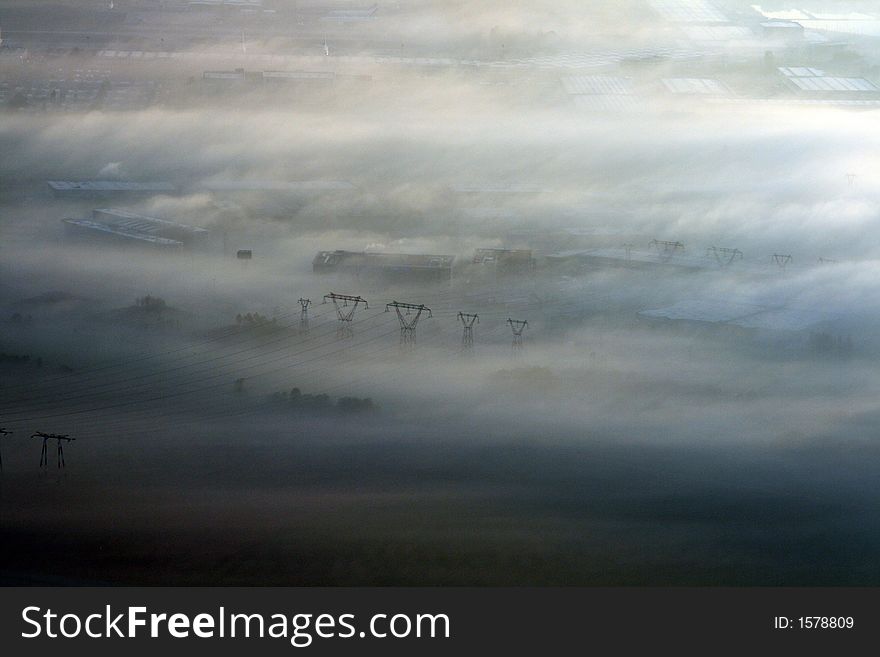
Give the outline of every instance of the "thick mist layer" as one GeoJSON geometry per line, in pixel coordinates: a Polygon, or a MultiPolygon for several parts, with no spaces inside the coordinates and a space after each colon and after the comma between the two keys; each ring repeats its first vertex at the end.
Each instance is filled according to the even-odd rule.
{"type": "MultiPolygon", "coordinates": [[[[211,584],[639,584],[876,585],[876,480],[880,336],[878,185],[880,181],[880,47],[867,28],[815,17],[801,23],[776,16],[784,8],[737,2],[378,3],[264,1],[253,8],[131,2],[0,3],[0,427],[2,532],[4,581],[211,584]],[[46,561],[37,547],[48,543],[58,556],[46,561]]],[[[877,14],[868,2],[811,3],[801,11],[877,14]]]]}

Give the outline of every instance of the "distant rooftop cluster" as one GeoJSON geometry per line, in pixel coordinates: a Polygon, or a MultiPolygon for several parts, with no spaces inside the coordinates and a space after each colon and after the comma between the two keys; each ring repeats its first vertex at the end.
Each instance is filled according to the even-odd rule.
{"type": "Polygon", "coordinates": [[[831,76],[826,74],[823,70],[811,67],[780,67],[779,70],[793,86],[802,91],[837,92],[835,91],[850,92],[860,92],[877,93],[880,89],[868,80],[862,78],[831,76]]]}
{"type": "Polygon", "coordinates": [[[177,189],[175,185],[169,182],[145,182],[102,180],[80,181],[58,180],[51,180],[46,182],[52,191],[58,193],[72,192],[93,193],[118,192],[150,193],[173,192],[177,189]]]}
{"type": "Polygon", "coordinates": [[[452,279],[452,267],[455,257],[451,255],[412,254],[400,253],[358,252],[342,250],[318,252],[313,261],[313,272],[320,274],[340,273],[360,277],[391,279],[404,278],[411,281],[440,281],[452,279]]]}
{"type": "Polygon", "coordinates": [[[165,247],[178,248],[186,246],[196,246],[206,238],[209,233],[206,229],[156,217],[148,216],[122,209],[108,208],[93,210],[91,218],[63,218],[64,224],[79,235],[97,237],[110,237],[123,241],[165,247]]]}

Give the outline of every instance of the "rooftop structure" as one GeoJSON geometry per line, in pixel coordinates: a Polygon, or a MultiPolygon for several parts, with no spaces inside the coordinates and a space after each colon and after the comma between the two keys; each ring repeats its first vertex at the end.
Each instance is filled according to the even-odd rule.
{"type": "Polygon", "coordinates": [[[560,78],[565,91],[571,96],[576,107],[590,111],[630,111],[644,109],[645,101],[634,93],[632,80],[624,77],[596,75],[572,76],[560,78]]]}
{"type": "Polygon", "coordinates": [[[795,21],[785,20],[772,20],[763,22],[760,25],[762,34],[767,37],[777,37],[788,40],[798,40],[804,38],[804,26],[795,21]]]}
{"type": "Polygon", "coordinates": [[[779,71],[792,89],[801,92],[819,92],[823,93],[836,92],[844,92],[860,94],[877,94],[880,90],[875,84],[863,78],[840,77],[827,75],[823,70],[811,67],[779,67],[779,71]]]}
{"type": "Polygon", "coordinates": [[[98,180],[88,181],[67,181],[51,180],[46,182],[55,195],[100,196],[117,194],[122,195],[135,195],[165,193],[172,193],[176,191],[176,187],[171,182],[143,182],[98,180]]]}
{"type": "Polygon", "coordinates": [[[64,218],[63,222],[68,228],[82,234],[88,234],[118,239],[122,241],[138,242],[147,245],[162,247],[179,248],[184,246],[183,242],[137,231],[109,225],[87,219],[64,218]]]}
{"type": "Polygon", "coordinates": [[[203,79],[207,81],[242,81],[246,79],[246,74],[243,68],[232,70],[203,71],[203,79]]]}
{"type": "Polygon", "coordinates": [[[360,8],[346,8],[332,9],[322,16],[320,20],[330,22],[354,22],[375,19],[378,9],[378,3],[371,6],[360,8]]]}
{"type": "Polygon", "coordinates": [[[74,229],[78,233],[85,233],[106,237],[112,237],[166,247],[174,247],[193,246],[199,244],[210,233],[206,229],[187,225],[164,219],[138,214],[124,209],[95,209],[90,219],[65,218],[63,221],[69,229],[74,229]]]}
{"type": "Polygon", "coordinates": [[[268,82],[308,81],[332,81],[336,79],[336,73],[328,71],[263,71],[262,74],[263,81],[268,82]]]}
{"type": "Polygon", "coordinates": [[[101,223],[119,228],[181,241],[188,244],[192,244],[206,237],[210,232],[206,229],[169,220],[140,214],[121,209],[108,208],[93,210],[93,220],[101,223]]]}
{"type": "Polygon", "coordinates": [[[712,261],[703,255],[696,256],[688,253],[683,249],[655,250],[638,250],[631,248],[598,248],[594,249],[577,249],[561,251],[546,255],[547,259],[552,262],[561,263],[566,261],[573,262],[588,268],[601,268],[610,267],[640,269],[654,269],[660,267],[664,268],[698,270],[712,267],[712,261]]]}
{"type": "Polygon", "coordinates": [[[661,80],[666,90],[674,94],[691,95],[716,96],[725,96],[730,94],[730,90],[724,84],[719,81],[714,79],[696,78],[665,78],[661,80]]]}
{"type": "Polygon", "coordinates": [[[318,252],[313,261],[313,271],[320,274],[329,273],[344,273],[357,276],[403,279],[426,282],[447,280],[451,279],[454,256],[444,255],[398,254],[347,251],[343,250],[318,252]]]}
{"type": "Polygon", "coordinates": [[[479,248],[475,250],[472,264],[484,267],[490,267],[497,273],[505,274],[510,273],[526,273],[534,270],[535,262],[530,249],[519,249],[479,248]]]}

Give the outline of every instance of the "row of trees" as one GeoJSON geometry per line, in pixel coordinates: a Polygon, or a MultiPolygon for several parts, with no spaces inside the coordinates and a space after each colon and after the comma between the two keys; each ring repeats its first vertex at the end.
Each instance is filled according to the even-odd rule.
{"type": "Polygon", "coordinates": [[[160,313],[166,310],[168,307],[164,299],[158,297],[154,297],[150,295],[136,298],[135,303],[136,306],[150,312],[160,313]]]}
{"type": "Polygon", "coordinates": [[[274,318],[270,319],[266,316],[262,315],[257,312],[251,313],[249,312],[243,315],[239,313],[235,316],[236,325],[248,327],[271,326],[275,326],[278,321],[274,318]]]}
{"type": "Polygon", "coordinates": [[[297,386],[288,391],[283,391],[275,393],[271,396],[273,400],[289,408],[303,411],[316,412],[360,413],[374,411],[376,407],[371,398],[341,397],[334,401],[328,394],[304,394],[297,386]]]}

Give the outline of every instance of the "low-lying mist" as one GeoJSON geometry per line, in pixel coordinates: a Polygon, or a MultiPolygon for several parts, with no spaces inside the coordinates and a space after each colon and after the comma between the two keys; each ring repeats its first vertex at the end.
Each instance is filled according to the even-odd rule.
{"type": "MultiPolygon", "coordinates": [[[[678,28],[631,2],[394,3],[378,21],[318,32],[320,6],[242,19],[234,12],[213,17],[214,37],[186,42],[204,23],[182,10],[175,30],[135,2],[102,50],[180,52],[181,58],[128,61],[78,49],[65,56],[0,53],[0,69],[8,79],[47,79],[89,66],[129,81],[160,81],[155,103],[128,111],[64,111],[32,105],[0,114],[0,427],[14,433],[1,437],[0,539],[7,548],[0,580],[11,582],[230,584],[818,584],[878,584],[876,502],[880,327],[877,110],[851,111],[834,106],[683,100],[664,91],[660,78],[726,75],[736,101],[751,87],[776,89],[774,60],[757,55],[633,56],[633,49],[683,50],[678,28]],[[209,230],[203,244],[172,249],[77,231],[63,219],[90,220],[100,208],[115,208],[209,230]],[[455,256],[448,275],[421,280],[406,266],[319,273],[312,263],[318,251],[455,256]],[[639,90],[640,111],[580,111],[562,89],[560,77],[624,75],[639,90]],[[314,71],[337,76],[326,86],[210,86],[204,71],[243,68],[241,77],[291,66],[257,57],[299,57],[314,71]],[[170,182],[169,190],[148,194],[51,192],[46,181],[170,182]],[[530,265],[516,272],[479,264],[475,249],[530,249],[530,265]],[[547,59],[616,51],[628,52],[591,68],[561,68],[547,59]],[[38,432],[69,435],[61,469],[54,441],[42,467],[38,432]],[[480,315],[469,343],[459,312],[480,315]],[[330,293],[363,297],[333,305],[330,293]]],[[[9,15],[13,45],[29,10],[9,15]]]]}

